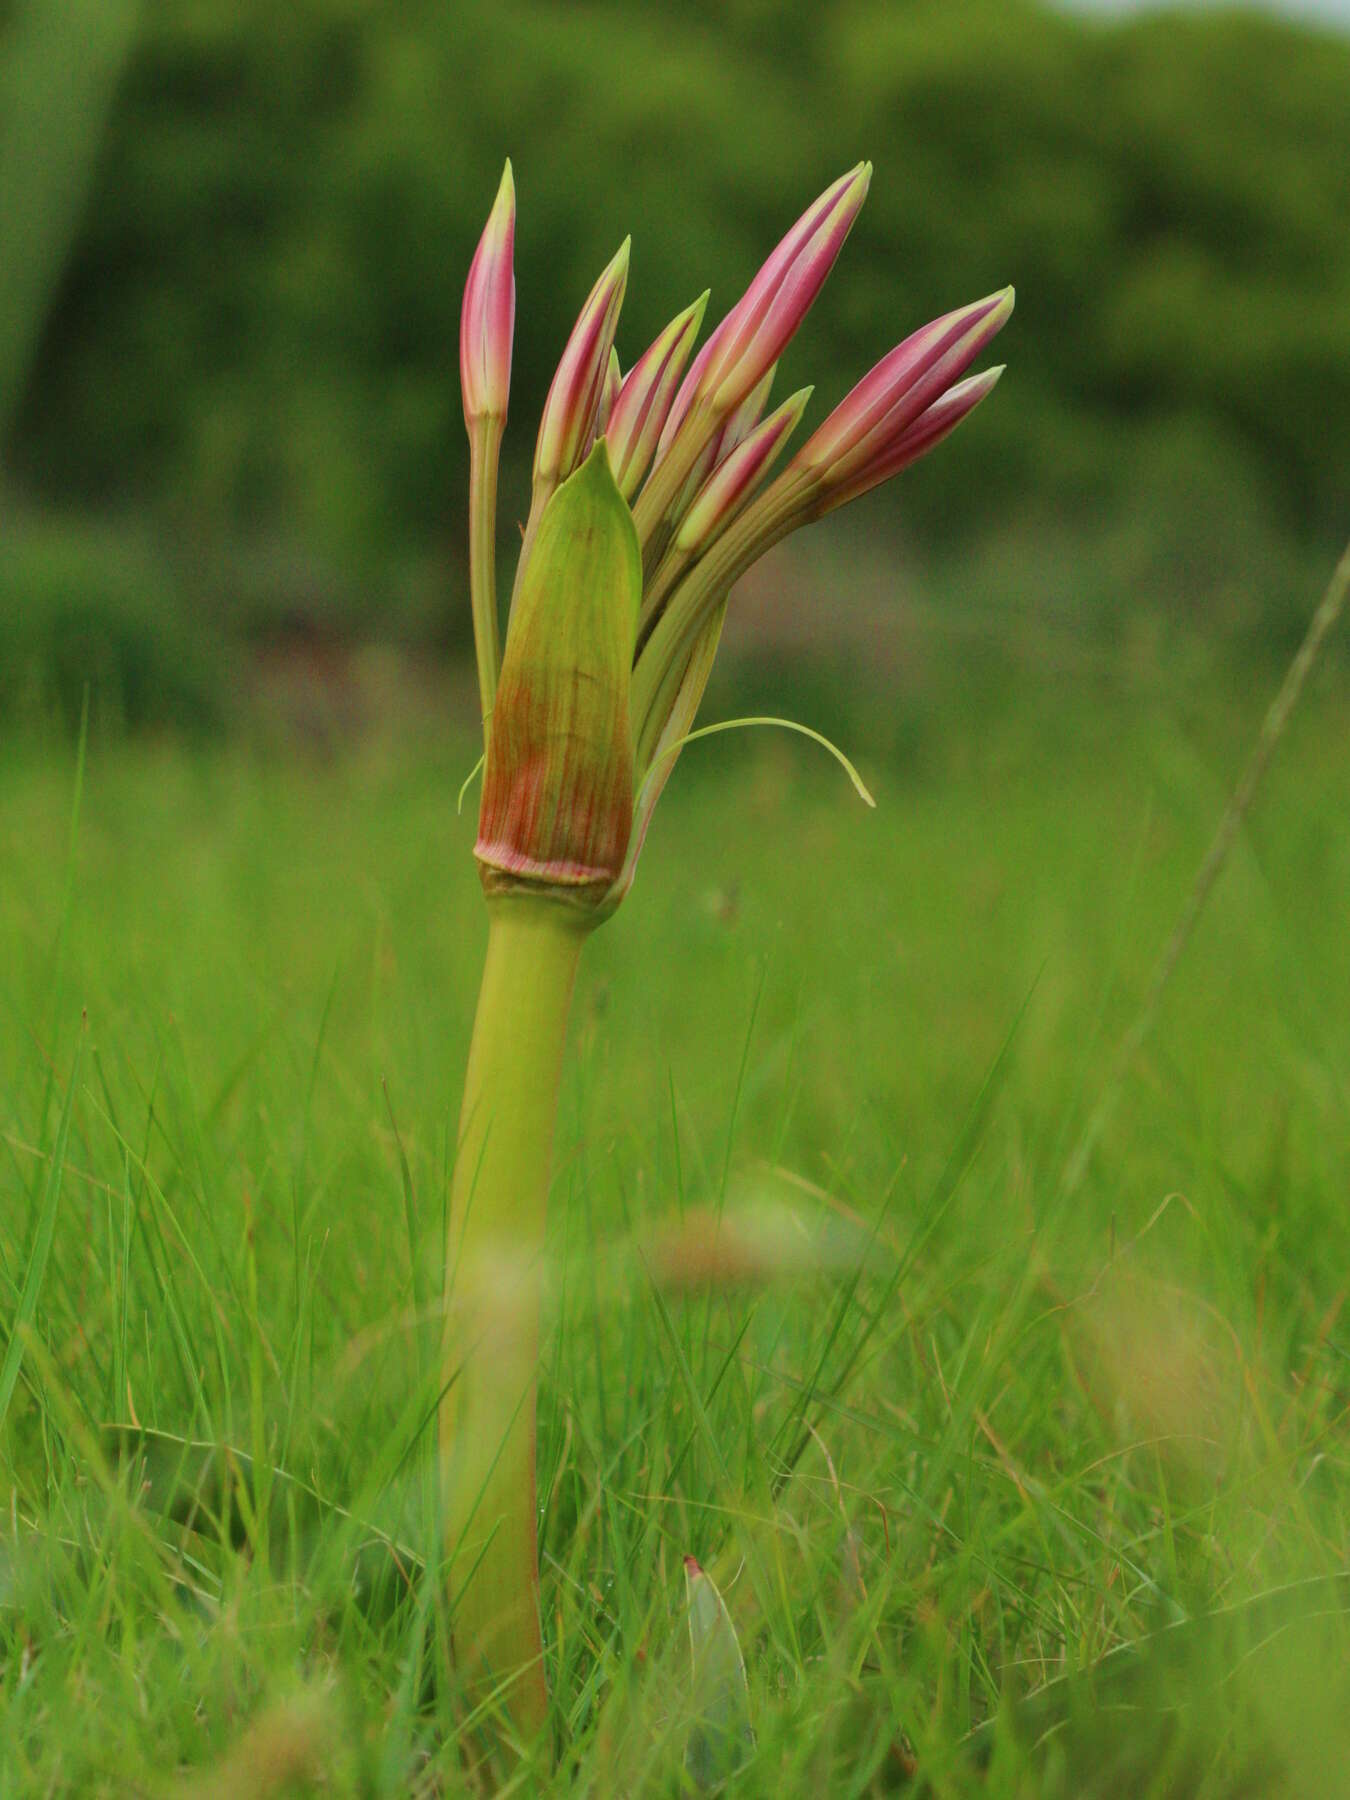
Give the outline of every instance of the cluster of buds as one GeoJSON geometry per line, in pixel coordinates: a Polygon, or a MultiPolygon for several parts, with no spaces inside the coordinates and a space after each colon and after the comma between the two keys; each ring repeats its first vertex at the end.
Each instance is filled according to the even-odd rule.
{"type": "Polygon", "coordinates": [[[833,183],[799,219],[695,356],[707,292],[676,316],[624,375],[614,345],[628,273],[628,239],[595,283],[566,346],[544,406],[534,457],[532,496],[513,591],[504,653],[500,648],[494,564],[496,469],[509,383],[514,317],[514,194],[509,163],[467,282],[461,330],[462,386],[471,449],[470,570],[485,737],[484,783],[476,852],[487,893],[545,893],[598,920],[626,893],[656,800],[691,730],[714,659],[730,590],[749,566],[782,537],[889,479],[945,438],[992,390],[1002,369],[966,374],[1012,313],[1011,288],[946,314],[905,339],[865,376],[776,475],[770,474],[811,397],[807,387],[767,412],[776,365],[828,275],[866,196],[872,169],[863,163],[833,183]]]}

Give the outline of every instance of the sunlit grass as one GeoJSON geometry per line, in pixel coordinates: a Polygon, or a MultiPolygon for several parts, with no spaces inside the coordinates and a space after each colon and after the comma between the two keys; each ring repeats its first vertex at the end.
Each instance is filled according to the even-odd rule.
{"type": "MultiPolygon", "coordinates": [[[[738,1794],[883,1792],[916,1753],[943,1792],[966,1792],[956,1746],[1012,1696],[1178,1620],[1345,1567],[1350,1530],[1346,1457],[1350,962],[1343,676],[1328,673],[1292,733],[1081,1187],[1068,1202],[1058,1181],[1203,849],[1264,701],[1264,678],[1176,685],[1028,679],[1017,698],[939,707],[900,764],[859,764],[881,807],[871,814],[808,744],[738,736],[691,747],[653,833],[632,898],[582,970],[551,1215],[539,1477],[559,1793],[679,1792],[688,1681],[681,1556],[695,1553],[724,1591],[746,1655],[759,1749],[738,1794]],[[738,1252],[734,1225],[752,1207],[775,1222],[757,1261],[738,1252]]],[[[321,761],[92,740],[71,864],[67,862],[74,756],[9,747],[0,766],[0,1272],[6,1322],[21,1304],[67,1099],[70,1121],[48,1259],[4,1429],[2,1782],[12,1792],[330,1792],[459,1792],[458,1716],[437,1582],[424,1580],[442,1211],[484,928],[457,792],[471,744],[395,737],[321,761]],[[166,1519],[118,1467],[112,1419],[253,1455],[202,1486],[207,1512],[166,1519]]],[[[1345,1755],[1345,1630],[1241,1615],[1150,1660],[1129,1698],[1193,1697],[1178,1726],[1105,1712],[1035,1752],[1000,1728],[986,1793],[1333,1793],[1345,1755]]]]}

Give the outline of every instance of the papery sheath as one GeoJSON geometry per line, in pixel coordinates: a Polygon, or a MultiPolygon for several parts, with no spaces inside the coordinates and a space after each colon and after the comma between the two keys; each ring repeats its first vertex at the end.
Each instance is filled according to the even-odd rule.
{"type": "Polygon", "coordinates": [[[630,677],[641,584],[641,560],[631,515],[614,483],[602,441],[581,468],[557,489],[542,512],[534,549],[513,609],[487,748],[476,854],[488,895],[522,888],[587,905],[596,903],[622,867],[632,825],[634,769],[629,712],[630,677]]]}

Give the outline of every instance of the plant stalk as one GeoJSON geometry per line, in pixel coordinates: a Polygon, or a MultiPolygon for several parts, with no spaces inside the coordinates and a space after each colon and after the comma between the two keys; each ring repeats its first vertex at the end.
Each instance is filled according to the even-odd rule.
{"type": "Polygon", "coordinates": [[[470,591],[482,715],[485,725],[492,712],[501,658],[501,641],[496,582],[496,511],[499,450],[502,436],[502,421],[485,415],[470,434],[469,532],[470,546],[470,591]]]}
{"type": "Polygon", "coordinates": [[[448,1223],[446,1320],[440,1429],[445,1525],[455,1661],[473,1702],[498,1702],[522,1739],[534,1738],[546,1721],[548,1700],[540,1629],[535,1460],[535,1410],[540,1291],[552,1146],[568,1017],[577,964],[591,919],[558,899],[512,894],[488,898],[489,938],[466,1076],[448,1223]]]}

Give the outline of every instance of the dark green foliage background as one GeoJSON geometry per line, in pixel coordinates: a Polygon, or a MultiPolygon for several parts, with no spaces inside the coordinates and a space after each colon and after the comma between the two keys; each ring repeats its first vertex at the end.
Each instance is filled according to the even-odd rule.
{"type": "Polygon", "coordinates": [[[460,564],[464,459],[456,349],[459,289],[505,153],[513,156],[519,193],[517,359],[503,528],[523,505],[522,475],[550,371],[589,283],[627,230],[635,246],[620,346],[625,362],[705,283],[724,309],[801,205],[859,155],[877,165],[869,206],[784,375],[817,382],[816,418],[879,354],[920,321],[1011,279],[1019,308],[1002,346],[1011,372],[996,406],[895,493],[869,503],[871,521],[949,559],[992,544],[1003,588],[1022,582],[1070,605],[1147,602],[1287,632],[1346,519],[1350,475],[1350,41],[1250,14],[1161,15],[1099,27],[1017,0],[696,3],[661,7],[431,0],[155,0],[119,96],[86,218],[28,384],[9,458],[11,482],[37,502],[148,513],[179,554],[226,572],[224,600],[242,617],[311,603],[370,629],[448,629],[445,580],[460,564]],[[284,551],[296,573],[259,595],[248,568],[259,544],[284,551]],[[1060,583],[1037,568],[1048,543],[1077,546],[1060,583]]]}

